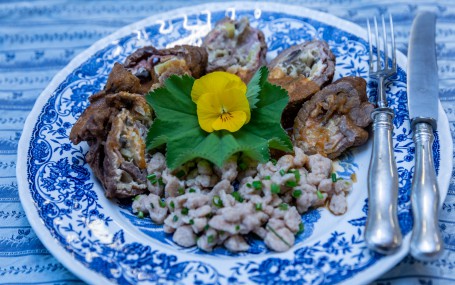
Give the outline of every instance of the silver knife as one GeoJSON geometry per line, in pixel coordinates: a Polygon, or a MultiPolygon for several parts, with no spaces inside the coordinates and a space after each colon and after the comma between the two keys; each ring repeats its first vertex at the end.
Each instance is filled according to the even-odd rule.
{"type": "Polygon", "coordinates": [[[427,261],[436,259],[442,251],[442,241],[438,221],[439,199],[439,190],[434,165],[432,147],[434,138],[433,131],[437,129],[438,109],[438,75],[435,44],[435,29],[436,15],[430,12],[420,12],[416,17],[413,23],[410,38],[408,56],[408,70],[407,79],[409,112],[415,145],[415,152],[416,156],[414,174],[411,190],[411,200],[414,219],[413,233],[411,239],[411,255],[418,260],[427,261]]]}

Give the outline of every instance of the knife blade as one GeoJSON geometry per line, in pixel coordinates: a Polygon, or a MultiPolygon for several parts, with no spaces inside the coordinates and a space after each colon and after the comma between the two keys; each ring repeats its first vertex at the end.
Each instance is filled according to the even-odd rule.
{"type": "Polygon", "coordinates": [[[415,19],[411,31],[408,56],[408,94],[409,114],[414,124],[421,121],[428,122],[435,127],[438,116],[438,74],[436,58],[435,37],[435,27],[436,15],[430,12],[420,12],[415,19]]]}
{"type": "Polygon", "coordinates": [[[438,109],[438,75],[435,42],[435,33],[436,15],[430,12],[421,12],[415,17],[411,30],[408,55],[408,75],[407,79],[409,112],[415,145],[415,163],[414,174],[411,189],[411,200],[414,222],[410,248],[412,256],[419,260],[428,261],[438,258],[442,249],[442,241],[438,222],[439,200],[439,191],[433,158],[432,146],[434,138],[433,131],[437,129],[438,109]]]}

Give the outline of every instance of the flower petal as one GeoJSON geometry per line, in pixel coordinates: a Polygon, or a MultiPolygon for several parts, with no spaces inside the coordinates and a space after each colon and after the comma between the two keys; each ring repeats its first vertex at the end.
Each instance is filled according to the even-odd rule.
{"type": "Polygon", "coordinates": [[[243,85],[245,89],[244,95],[246,92],[246,86],[244,82],[237,76],[227,72],[217,71],[205,75],[195,81],[192,88],[191,95],[193,102],[197,103],[197,102],[202,95],[206,93],[211,93],[216,94],[230,88],[234,86],[238,86],[243,85]]]}
{"type": "Polygon", "coordinates": [[[199,124],[202,129],[207,132],[213,132],[214,130],[211,124],[220,116],[222,107],[221,103],[218,99],[220,98],[211,93],[203,93],[200,97],[197,104],[197,113],[199,124]]]}
{"type": "Polygon", "coordinates": [[[220,115],[212,124],[212,128],[215,130],[227,130],[231,132],[235,132],[239,130],[245,123],[247,117],[244,111],[234,111],[232,112],[228,112],[220,115]]]}
{"type": "Polygon", "coordinates": [[[251,116],[249,103],[247,98],[245,94],[246,94],[246,85],[245,89],[240,86],[234,86],[234,87],[224,90],[222,94],[219,95],[221,103],[224,109],[228,112],[239,111],[243,111],[246,115],[246,119],[245,124],[249,122],[251,116]]]}

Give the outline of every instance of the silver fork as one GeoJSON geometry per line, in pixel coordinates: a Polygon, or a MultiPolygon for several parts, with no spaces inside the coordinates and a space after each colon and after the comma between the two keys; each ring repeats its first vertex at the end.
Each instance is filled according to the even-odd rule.
{"type": "Polygon", "coordinates": [[[372,35],[369,20],[367,20],[369,47],[369,75],[378,82],[377,108],[372,112],[374,140],[368,175],[368,214],[365,233],[365,239],[367,244],[370,249],[383,254],[390,254],[396,251],[400,246],[402,241],[402,237],[397,218],[398,174],[394,156],[392,139],[393,121],[394,114],[392,109],[388,107],[386,93],[384,89],[385,81],[396,73],[396,50],[393,29],[393,23],[391,15],[389,14],[391,46],[391,65],[389,61],[388,41],[385,21],[382,15],[382,31],[380,34],[375,16],[374,20],[376,53],[376,60],[374,59],[372,35]]]}

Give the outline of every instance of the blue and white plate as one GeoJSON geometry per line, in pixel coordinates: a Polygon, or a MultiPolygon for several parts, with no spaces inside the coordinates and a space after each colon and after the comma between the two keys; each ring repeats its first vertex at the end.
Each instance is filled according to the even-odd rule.
{"type": "MultiPolygon", "coordinates": [[[[162,227],[147,220],[134,217],[128,207],[106,199],[101,185],[94,177],[83,157],[88,149],[87,144],[72,145],[68,138],[71,127],[87,106],[89,96],[102,89],[114,62],[123,62],[126,56],[139,47],[150,45],[160,48],[181,44],[201,44],[202,39],[216,21],[224,17],[248,17],[252,25],[264,31],[269,49],[268,56],[269,60],[291,45],[315,38],[326,39],[337,59],[335,78],[351,75],[367,78],[368,51],[365,39],[367,34],[362,28],[333,16],[299,7],[268,3],[241,3],[237,2],[190,7],[154,16],[124,28],[100,41],[78,56],[54,78],[38,99],[25,125],[19,148],[17,172],[21,200],[31,225],[47,249],[77,276],[90,283],[106,284],[111,283],[247,284],[302,284],[365,283],[371,281],[399,262],[407,254],[412,223],[409,194],[414,161],[414,145],[412,141],[407,108],[405,56],[398,54],[398,72],[393,83],[386,86],[390,104],[396,113],[394,138],[395,154],[398,165],[400,190],[398,204],[400,226],[405,237],[403,249],[391,256],[382,256],[368,250],[363,238],[367,207],[367,172],[371,150],[371,142],[344,155],[336,167],[337,174],[348,176],[355,172],[357,180],[348,199],[348,212],[341,216],[335,216],[325,209],[318,209],[304,215],[305,231],[288,252],[278,253],[267,251],[263,243],[249,238],[252,245],[248,253],[230,254],[221,248],[209,254],[193,249],[183,249],[174,244],[171,237],[163,233],[162,227]]],[[[442,202],[447,192],[452,162],[452,146],[447,117],[440,106],[438,128],[434,149],[442,202]]],[[[375,97],[374,83],[369,83],[369,96],[375,97]]]]}

